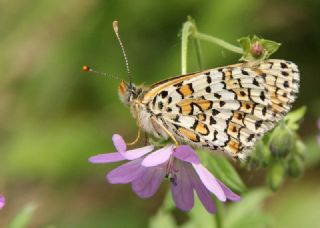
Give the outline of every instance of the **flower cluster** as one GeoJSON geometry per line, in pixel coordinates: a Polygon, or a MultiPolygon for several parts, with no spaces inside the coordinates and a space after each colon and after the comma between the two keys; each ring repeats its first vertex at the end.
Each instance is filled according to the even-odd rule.
{"type": "Polygon", "coordinates": [[[131,183],[132,189],[140,198],[147,198],[153,196],[159,188],[162,181],[167,177],[171,183],[171,191],[173,199],[177,207],[184,211],[188,211],[192,209],[194,204],[194,189],[200,200],[209,213],[214,213],[216,209],[211,193],[215,195],[219,200],[224,202],[225,200],[237,201],[241,198],[213,176],[201,163],[195,151],[190,147],[186,145],[182,145],[177,147],[173,145],[168,145],[162,148],[158,149],[151,145],[140,148],[127,151],[126,144],[120,135],[114,134],[112,140],[117,152],[96,155],[89,158],[90,163],[109,163],[121,161],[128,161],[114,169],[107,174],[107,180],[112,184],[126,184],[131,183]]]}

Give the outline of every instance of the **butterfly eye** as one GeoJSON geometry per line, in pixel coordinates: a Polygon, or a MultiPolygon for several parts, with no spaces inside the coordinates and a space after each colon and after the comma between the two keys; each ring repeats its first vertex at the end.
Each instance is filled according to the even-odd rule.
{"type": "Polygon", "coordinates": [[[127,90],[127,87],[124,81],[121,81],[119,85],[118,90],[120,94],[120,95],[124,96],[127,90]]]}

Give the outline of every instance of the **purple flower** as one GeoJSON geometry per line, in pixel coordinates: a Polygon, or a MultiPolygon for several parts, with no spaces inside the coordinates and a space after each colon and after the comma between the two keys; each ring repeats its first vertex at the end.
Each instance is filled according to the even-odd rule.
{"type": "Polygon", "coordinates": [[[219,200],[224,202],[228,199],[232,201],[237,201],[241,198],[234,193],[221,182],[214,177],[201,163],[196,153],[191,147],[184,145],[177,147],[173,145],[168,145],[153,152],[155,146],[148,146],[132,150],[126,151],[126,144],[120,135],[114,135],[112,139],[115,147],[118,152],[97,155],[90,158],[89,161],[93,163],[107,163],[125,160],[129,160],[128,162],[114,169],[107,174],[107,180],[113,184],[124,184],[131,183],[133,191],[141,198],[148,198],[155,194],[164,178],[168,177],[171,183],[171,192],[174,200],[177,207],[184,211],[188,211],[192,209],[194,204],[194,189],[197,194],[201,202],[210,213],[214,213],[216,209],[215,205],[210,193],[213,193],[219,200]]]}
{"type": "Polygon", "coordinates": [[[0,196],[0,209],[2,209],[5,205],[5,197],[1,195],[0,196]]]}

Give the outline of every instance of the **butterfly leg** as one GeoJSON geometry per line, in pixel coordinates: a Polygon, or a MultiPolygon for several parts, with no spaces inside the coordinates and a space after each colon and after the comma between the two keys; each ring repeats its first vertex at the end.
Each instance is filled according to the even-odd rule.
{"type": "Polygon", "coordinates": [[[139,140],[141,136],[141,128],[139,128],[137,136],[135,140],[129,143],[126,144],[129,145],[132,146],[130,145],[135,145],[139,140]]]}
{"type": "Polygon", "coordinates": [[[180,144],[172,133],[161,123],[158,123],[160,122],[156,120],[154,116],[150,118],[152,119],[151,120],[154,126],[158,126],[159,127],[172,139],[176,146],[179,146],[180,144]]]}
{"type": "Polygon", "coordinates": [[[145,134],[145,141],[144,142],[145,146],[149,145],[149,138],[146,132],[145,134]]]}

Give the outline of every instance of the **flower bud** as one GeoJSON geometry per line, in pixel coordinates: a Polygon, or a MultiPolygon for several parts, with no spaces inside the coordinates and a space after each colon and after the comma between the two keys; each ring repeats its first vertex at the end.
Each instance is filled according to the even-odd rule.
{"type": "Polygon", "coordinates": [[[247,164],[248,167],[251,168],[258,168],[262,166],[266,166],[270,163],[271,153],[268,147],[264,144],[263,140],[259,140],[256,144],[255,148],[253,151],[250,155],[250,159],[247,164]]]}
{"type": "Polygon", "coordinates": [[[251,47],[250,52],[252,56],[256,57],[254,58],[259,58],[263,53],[263,47],[261,43],[257,41],[255,42],[251,45],[251,47]]]}
{"type": "Polygon", "coordinates": [[[298,178],[303,174],[304,168],[302,159],[298,156],[293,156],[288,162],[288,171],[287,169],[288,175],[289,175],[294,178],[298,178]]]}
{"type": "Polygon", "coordinates": [[[285,169],[281,162],[277,162],[273,164],[272,165],[270,169],[267,174],[267,183],[270,188],[274,191],[276,191],[280,186],[283,182],[285,175],[285,169]]]}
{"type": "Polygon", "coordinates": [[[306,153],[306,146],[301,140],[297,140],[295,144],[294,150],[296,155],[298,155],[302,158],[304,158],[306,153]]]}
{"type": "Polygon", "coordinates": [[[269,142],[269,146],[272,156],[276,158],[283,158],[287,157],[287,156],[292,149],[293,141],[293,135],[291,131],[284,124],[280,124],[274,131],[271,136],[271,138],[269,142]]]}
{"type": "Polygon", "coordinates": [[[262,153],[263,153],[263,164],[264,166],[268,166],[270,163],[272,156],[271,157],[271,152],[268,146],[266,145],[264,145],[262,153]]]}

